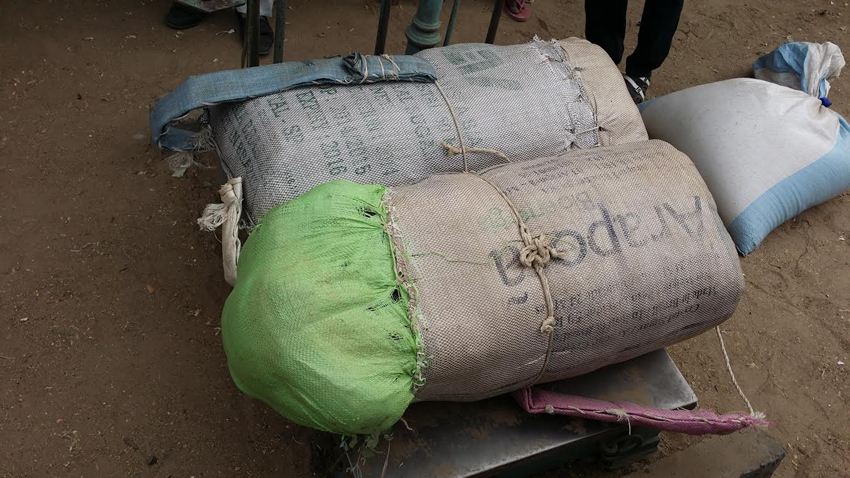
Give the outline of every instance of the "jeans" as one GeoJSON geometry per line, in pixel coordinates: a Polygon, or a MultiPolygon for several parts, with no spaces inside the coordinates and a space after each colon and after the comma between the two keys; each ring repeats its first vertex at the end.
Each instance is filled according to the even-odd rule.
{"type": "MultiPolygon", "coordinates": [[[[264,17],[272,17],[272,9],[274,0],[259,0],[260,8],[260,15],[264,17]]],[[[244,16],[247,12],[247,4],[244,4],[235,9],[244,16]]]]}
{"type": "MultiPolygon", "coordinates": [[[[641,19],[637,46],[626,62],[626,74],[631,77],[650,77],[653,70],[661,66],[668,54],[677,28],[684,0],[646,0],[641,19]]],[[[628,0],[585,0],[586,22],[586,38],[606,51],[615,64],[619,64],[624,54],[624,40],[626,29],[626,16],[628,0]]]]}

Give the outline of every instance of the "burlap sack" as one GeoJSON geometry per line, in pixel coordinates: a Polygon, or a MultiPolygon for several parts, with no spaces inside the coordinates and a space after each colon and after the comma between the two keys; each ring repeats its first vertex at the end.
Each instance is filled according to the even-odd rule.
{"type": "Polygon", "coordinates": [[[389,429],[413,400],[477,400],[530,385],[579,375],[686,339],[722,322],[734,312],[745,285],[734,246],[717,214],[714,201],[689,158],[661,141],[650,141],[571,152],[563,156],[502,165],[479,173],[441,174],[412,185],[391,188],[340,181],[322,184],[299,198],[272,209],[246,242],[239,265],[239,279],[224,308],[221,331],[231,373],[241,391],[263,400],[294,422],[342,434],[373,433],[389,429]]]}
{"type": "Polygon", "coordinates": [[[407,282],[415,288],[415,323],[423,339],[428,364],[423,370],[425,384],[416,392],[416,400],[477,400],[530,385],[574,376],[678,342],[719,324],[733,313],[745,287],[736,250],[716,212],[716,205],[695,167],[686,156],[660,140],[575,152],[559,158],[546,158],[492,168],[478,175],[462,174],[435,176],[412,186],[391,188],[388,197],[393,235],[403,252],[407,282]],[[539,275],[521,264],[521,251],[534,255],[534,241],[522,242],[510,201],[526,223],[530,237],[550,241],[551,247],[563,254],[541,269],[547,280],[555,310],[548,312],[539,275]],[[544,323],[550,312],[554,318],[551,340],[544,323]]]}
{"type": "MultiPolygon", "coordinates": [[[[209,107],[212,130],[224,169],[230,178],[242,177],[245,198],[244,209],[253,225],[272,207],[295,198],[319,184],[338,179],[386,185],[408,184],[437,173],[460,171],[460,163],[439,144],[497,150],[518,161],[559,154],[572,149],[644,140],[648,138],[639,114],[627,92],[621,74],[602,49],[583,40],[572,38],[558,42],[535,41],[520,45],[463,44],[425,50],[417,54],[429,61],[437,73],[437,83],[386,82],[360,85],[299,88],[238,103],[221,104],[209,107]]],[[[503,161],[491,153],[469,152],[470,167],[477,170],[503,161]]]]}

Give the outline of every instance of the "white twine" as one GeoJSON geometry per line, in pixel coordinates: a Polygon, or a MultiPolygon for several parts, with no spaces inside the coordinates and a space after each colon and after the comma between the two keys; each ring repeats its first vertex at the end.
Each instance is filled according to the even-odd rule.
{"type": "Polygon", "coordinates": [[[628,427],[628,435],[631,436],[632,432],[632,426],[631,428],[630,418],[628,414],[625,410],[621,409],[608,409],[603,412],[608,414],[616,416],[618,422],[623,421],[621,420],[626,420],[628,427]]]}
{"type": "Polygon", "coordinates": [[[751,416],[755,418],[764,419],[765,417],[764,413],[754,411],[753,407],[737,381],[731,365],[730,359],[721,333],[721,330],[718,325],[715,329],[721,346],[727,369],[732,381],[736,388],[738,393],[745,403],[749,411],[751,416]]]}
{"type": "Polygon", "coordinates": [[[220,188],[219,193],[223,203],[207,205],[197,222],[202,230],[211,232],[220,226],[222,227],[222,259],[225,279],[231,286],[235,286],[237,275],[237,268],[238,260],[241,249],[241,242],[238,236],[238,224],[242,210],[242,181],[241,176],[230,180],[220,188]]]}

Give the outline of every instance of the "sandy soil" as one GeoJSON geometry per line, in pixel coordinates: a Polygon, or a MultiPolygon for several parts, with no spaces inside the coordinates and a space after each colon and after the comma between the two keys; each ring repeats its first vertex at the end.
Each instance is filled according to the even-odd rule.
{"type": "MultiPolygon", "coordinates": [[[[219,313],[229,290],[222,278],[217,239],[198,231],[194,221],[205,204],[214,200],[218,176],[214,170],[191,169],[185,178],[173,179],[148,140],[147,114],[151,98],[175,87],[189,75],[238,66],[239,46],[232,12],[213,15],[199,27],[180,33],[165,28],[162,21],[169,1],[54,1],[0,3],[0,390],[0,477],[95,476],[171,477],[310,476],[323,470],[310,451],[335,454],[328,437],[290,424],[262,404],[242,396],[230,382],[218,334],[219,313]]],[[[776,477],[850,477],[850,364],[850,329],[850,239],[850,196],[845,194],[809,211],[775,231],[755,253],[742,260],[748,288],[738,313],[722,327],[736,373],[749,398],[776,423],[769,431],[789,452],[776,477]]],[[[834,41],[850,52],[850,7],[842,0],[709,0],[687,2],[670,59],[655,75],[651,96],[747,73],[754,58],[788,40],[834,41]]],[[[377,13],[375,0],[310,2],[291,0],[286,59],[301,60],[373,48],[377,13]]],[[[673,347],[672,353],[705,406],[726,412],[745,408],[728,377],[714,332],[673,347]]],[[[503,17],[497,43],[519,43],[535,35],[558,38],[583,34],[583,2],[537,0],[531,20],[521,25],[503,17]]],[[[466,0],[454,36],[454,42],[483,41],[491,2],[466,0]]],[[[414,2],[404,0],[393,9],[388,51],[404,52],[403,30],[414,11],[414,2]]],[[[831,97],[838,111],[850,115],[850,79],[837,80],[831,97]]],[[[664,435],[662,454],[682,449],[698,439],[664,435]]],[[[641,2],[634,0],[627,49],[633,47],[641,2]]],[[[585,475],[593,471],[577,470],[560,474],[585,475]]]]}

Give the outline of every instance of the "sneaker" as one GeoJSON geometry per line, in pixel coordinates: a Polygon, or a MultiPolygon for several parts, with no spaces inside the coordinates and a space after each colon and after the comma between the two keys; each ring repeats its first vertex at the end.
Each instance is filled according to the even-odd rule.
{"type": "Polygon", "coordinates": [[[624,74],[624,79],[628,90],[635,104],[639,104],[646,100],[646,91],[650,85],[650,77],[634,77],[634,78],[624,74]]]}
{"type": "Polygon", "coordinates": [[[180,30],[193,27],[199,24],[205,16],[205,13],[177,3],[173,3],[165,18],[166,25],[171,28],[180,30]]]}
{"type": "MultiPolygon", "coordinates": [[[[259,52],[262,56],[268,54],[271,50],[274,43],[274,32],[267,17],[261,16],[259,24],[260,28],[259,48],[259,52]]],[[[243,41],[247,28],[247,19],[245,15],[237,12],[240,22],[240,34],[243,41]]]]}

